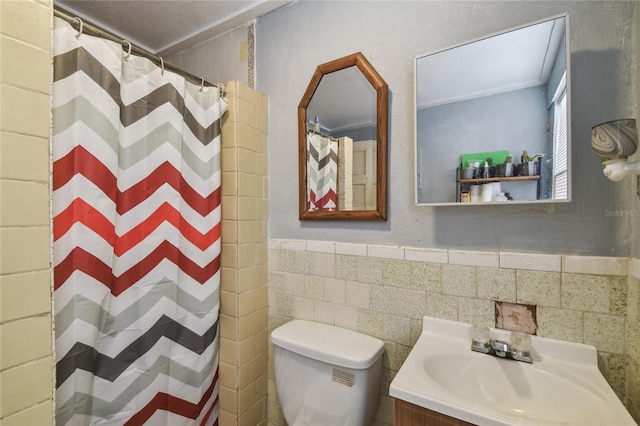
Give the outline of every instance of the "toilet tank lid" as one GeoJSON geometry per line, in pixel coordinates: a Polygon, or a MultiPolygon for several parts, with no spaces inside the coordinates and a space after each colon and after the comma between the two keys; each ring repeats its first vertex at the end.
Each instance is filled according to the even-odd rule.
{"type": "Polygon", "coordinates": [[[370,367],[380,356],[384,349],[384,343],[379,339],[354,331],[325,324],[302,320],[293,320],[275,329],[271,334],[271,340],[274,345],[313,359],[346,368],[363,369],[370,367]]]}

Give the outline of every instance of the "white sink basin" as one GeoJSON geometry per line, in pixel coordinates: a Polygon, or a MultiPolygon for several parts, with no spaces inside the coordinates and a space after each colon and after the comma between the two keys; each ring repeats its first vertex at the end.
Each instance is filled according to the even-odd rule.
{"type": "MultiPolygon", "coordinates": [[[[633,420],[597,368],[597,353],[593,346],[579,344],[532,336],[532,364],[498,358],[470,350],[470,333],[471,325],[426,317],[423,321],[423,332],[390,386],[390,396],[469,422],[484,425],[550,425],[554,424],[573,425],[636,425],[633,420]]],[[[508,332],[491,329],[492,337],[508,341],[508,332]]]]}

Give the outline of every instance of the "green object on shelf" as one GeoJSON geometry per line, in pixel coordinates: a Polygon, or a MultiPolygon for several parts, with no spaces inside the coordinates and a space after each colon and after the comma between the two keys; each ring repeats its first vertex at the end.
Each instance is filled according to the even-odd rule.
{"type": "Polygon", "coordinates": [[[536,160],[544,156],[544,154],[540,153],[530,157],[525,149],[522,154],[522,161],[525,162],[531,162],[536,160]]]}
{"type": "Polygon", "coordinates": [[[509,156],[509,150],[505,150],[503,151],[486,152],[467,154],[463,154],[461,163],[463,169],[467,168],[469,163],[479,162],[481,167],[483,166],[485,161],[490,157],[492,158],[494,164],[499,164],[504,162],[507,156],[509,156]]]}

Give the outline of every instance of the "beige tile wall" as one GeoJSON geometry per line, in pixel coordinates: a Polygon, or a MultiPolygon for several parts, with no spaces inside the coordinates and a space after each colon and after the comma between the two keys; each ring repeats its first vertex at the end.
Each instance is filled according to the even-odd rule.
{"type": "Polygon", "coordinates": [[[227,86],[227,96],[229,100],[229,110],[223,119],[222,137],[222,249],[221,309],[220,328],[221,337],[220,358],[220,424],[227,426],[238,425],[255,426],[267,424],[267,385],[268,345],[267,322],[268,313],[267,266],[267,198],[268,194],[267,165],[267,97],[239,82],[229,82],[227,86]]]}
{"type": "Polygon", "coordinates": [[[51,59],[50,35],[52,8],[51,1],[0,1],[0,40],[1,48],[0,71],[0,133],[0,404],[0,424],[5,425],[52,425],[53,376],[51,298],[49,200],[49,145],[50,123],[51,59]]]}
{"type": "Polygon", "coordinates": [[[625,340],[627,357],[626,362],[626,391],[624,395],[624,400],[625,404],[637,423],[640,423],[640,259],[631,259],[629,269],[628,304],[626,330],[625,340]]]}
{"type": "MultiPolygon", "coordinates": [[[[638,371],[640,351],[638,278],[630,275],[629,264],[638,266],[638,261],[625,258],[588,257],[559,255],[424,249],[311,241],[271,240],[269,244],[269,330],[293,318],[313,320],[356,330],[383,339],[386,349],[382,364],[384,370],[376,425],[392,425],[392,401],[388,394],[389,385],[421,332],[421,320],[424,315],[466,322],[482,323],[493,327],[495,321],[494,300],[537,305],[538,335],[565,340],[596,345],[599,355],[599,367],[617,394],[638,418],[638,371]]],[[[284,425],[277,400],[270,361],[269,392],[269,418],[272,425],[284,425]]]]}

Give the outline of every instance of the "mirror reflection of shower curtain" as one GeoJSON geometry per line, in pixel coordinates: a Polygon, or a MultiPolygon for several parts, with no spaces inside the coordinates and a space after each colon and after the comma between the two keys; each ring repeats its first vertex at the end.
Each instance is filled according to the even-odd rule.
{"type": "Polygon", "coordinates": [[[336,210],[337,204],[337,179],[338,157],[338,142],[331,138],[322,136],[312,132],[307,132],[307,187],[308,191],[307,204],[307,209],[311,211],[336,210]]]}
{"type": "Polygon", "coordinates": [[[162,70],[145,57],[124,56],[120,44],[79,33],[66,22],[55,17],[53,104],[53,235],[57,425],[117,424],[122,425],[213,425],[218,423],[218,400],[221,219],[220,123],[227,104],[216,87],[200,87],[175,73],[162,70]]]}

